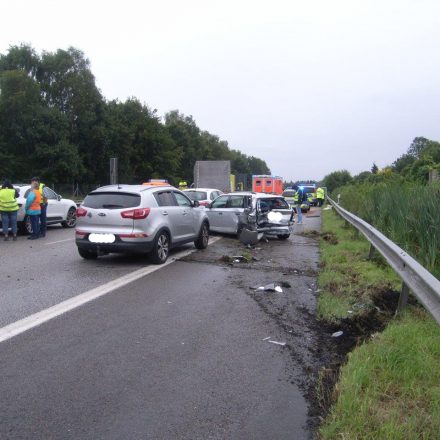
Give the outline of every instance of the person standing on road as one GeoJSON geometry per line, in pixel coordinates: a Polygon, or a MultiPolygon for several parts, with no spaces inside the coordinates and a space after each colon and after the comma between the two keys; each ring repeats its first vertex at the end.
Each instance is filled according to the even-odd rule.
{"type": "Polygon", "coordinates": [[[9,226],[11,229],[12,234],[14,242],[17,238],[17,214],[19,207],[17,202],[18,192],[9,181],[5,181],[2,186],[0,190],[0,208],[4,237],[4,241],[9,241],[9,226]]]}
{"type": "Polygon", "coordinates": [[[325,197],[325,192],[323,188],[319,187],[318,187],[316,191],[316,195],[318,206],[320,207],[323,205],[325,197]]]}
{"type": "Polygon", "coordinates": [[[45,237],[47,228],[47,212],[48,200],[44,193],[45,193],[45,184],[39,181],[39,190],[41,197],[40,206],[41,210],[40,219],[40,228],[39,233],[40,237],[45,237]]]}
{"type": "Polygon", "coordinates": [[[41,210],[41,204],[40,206],[41,198],[41,194],[39,190],[39,179],[35,177],[31,179],[31,189],[28,196],[26,200],[25,211],[28,216],[29,216],[31,224],[32,234],[28,239],[34,240],[39,238],[39,226],[41,210]]]}
{"type": "Polygon", "coordinates": [[[296,192],[294,196],[294,199],[296,203],[297,220],[297,224],[302,224],[302,214],[301,205],[307,200],[307,196],[302,187],[295,186],[292,188],[296,190],[296,192]]]}

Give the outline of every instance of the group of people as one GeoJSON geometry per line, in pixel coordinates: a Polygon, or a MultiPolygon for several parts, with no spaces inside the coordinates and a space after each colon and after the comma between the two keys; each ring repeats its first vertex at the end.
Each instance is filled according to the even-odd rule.
{"type": "MultiPolygon", "coordinates": [[[[33,240],[46,236],[46,217],[48,200],[44,190],[45,186],[38,177],[31,178],[31,189],[26,199],[25,208],[25,213],[29,218],[31,226],[31,234],[28,239],[33,240]]],[[[9,230],[11,231],[13,241],[17,241],[17,215],[19,208],[17,200],[20,192],[12,185],[10,181],[5,181],[0,189],[0,212],[4,237],[4,241],[8,241],[10,237],[9,230]]]]}
{"type": "MultiPolygon", "coordinates": [[[[296,191],[294,198],[296,206],[297,218],[297,224],[302,224],[302,210],[301,205],[306,202],[308,198],[307,194],[301,186],[296,185],[292,188],[296,191]]],[[[319,186],[316,190],[316,194],[317,204],[320,208],[323,204],[325,199],[325,190],[319,186]]]]}

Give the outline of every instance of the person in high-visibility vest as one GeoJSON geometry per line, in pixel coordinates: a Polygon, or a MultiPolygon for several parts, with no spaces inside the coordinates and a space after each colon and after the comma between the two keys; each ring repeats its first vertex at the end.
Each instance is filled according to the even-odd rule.
{"type": "Polygon", "coordinates": [[[39,238],[39,226],[41,210],[41,194],[39,190],[39,178],[31,178],[31,189],[26,200],[25,209],[26,215],[28,215],[31,223],[32,234],[28,239],[34,240],[39,238]]]}
{"type": "Polygon", "coordinates": [[[38,179],[39,190],[41,197],[40,206],[41,210],[40,219],[40,228],[39,233],[40,237],[45,237],[47,228],[47,212],[48,200],[44,193],[45,193],[45,184],[40,182],[38,179]]]}
{"type": "Polygon", "coordinates": [[[188,185],[186,181],[180,181],[179,184],[179,186],[178,186],[180,190],[187,189],[188,187],[188,185]]]}
{"type": "Polygon", "coordinates": [[[307,196],[302,187],[295,186],[292,188],[296,190],[294,197],[293,196],[296,205],[297,219],[297,223],[298,225],[302,224],[302,214],[301,205],[307,200],[307,196]]]}
{"type": "Polygon", "coordinates": [[[17,202],[18,192],[9,181],[5,181],[2,186],[0,190],[0,208],[4,238],[5,242],[9,240],[9,226],[11,229],[12,234],[14,242],[17,238],[17,214],[19,207],[17,202]]]}
{"type": "Polygon", "coordinates": [[[316,196],[318,205],[320,208],[323,204],[325,199],[325,192],[323,188],[319,187],[318,187],[316,191],[316,196]]]}

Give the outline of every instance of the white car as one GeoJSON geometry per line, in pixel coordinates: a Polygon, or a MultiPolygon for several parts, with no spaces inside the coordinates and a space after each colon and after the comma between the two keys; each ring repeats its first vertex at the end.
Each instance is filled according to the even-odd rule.
{"type": "Polygon", "coordinates": [[[211,204],[213,200],[214,200],[224,192],[217,189],[207,188],[191,188],[183,190],[183,191],[191,200],[199,202],[199,206],[206,207],[211,204]]]}
{"type": "MultiPolygon", "coordinates": [[[[47,223],[48,225],[60,223],[63,227],[70,228],[74,228],[76,224],[76,203],[72,200],[63,198],[50,188],[45,185],[44,194],[48,199],[47,214],[47,223]]],[[[19,195],[17,199],[19,206],[19,210],[17,216],[17,221],[20,231],[26,233],[31,233],[31,227],[29,217],[25,213],[25,207],[26,199],[31,189],[31,185],[18,184],[14,184],[13,187],[19,191],[19,195]]]]}

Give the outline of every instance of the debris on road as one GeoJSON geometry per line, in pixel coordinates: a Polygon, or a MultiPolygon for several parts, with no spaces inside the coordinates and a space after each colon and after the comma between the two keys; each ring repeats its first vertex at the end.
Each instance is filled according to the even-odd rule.
{"type": "Polygon", "coordinates": [[[339,337],[343,335],[343,331],[336,331],[338,332],[334,332],[331,336],[337,338],[335,337],[339,337]]]}
{"type": "Polygon", "coordinates": [[[289,282],[285,281],[281,281],[280,284],[281,287],[286,288],[290,288],[291,286],[291,284],[289,282]]]}
{"type": "Polygon", "coordinates": [[[232,256],[231,258],[235,259],[234,260],[234,262],[249,262],[250,260],[247,256],[241,255],[237,255],[239,256],[232,256]]]}
{"type": "Polygon", "coordinates": [[[262,237],[262,234],[259,234],[258,231],[252,231],[246,228],[244,228],[241,232],[239,238],[240,242],[241,242],[246,245],[248,245],[255,246],[259,241],[262,237]]]}
{"type": "Polygon", "coordinates": [[[274,344],[282,346],[285,346],[286,344],[286,342],[280,342],[278,341],[270,340],[267,342],[274,344]]]}
{"type": "Polygon", "coordinates": [[[283,292],[282,287],[275,283],[271,283],[264,286],[259,285],[251,286],[250,288],[251,290],[262,291],[276,292],[281,293],[283,292]]]}

